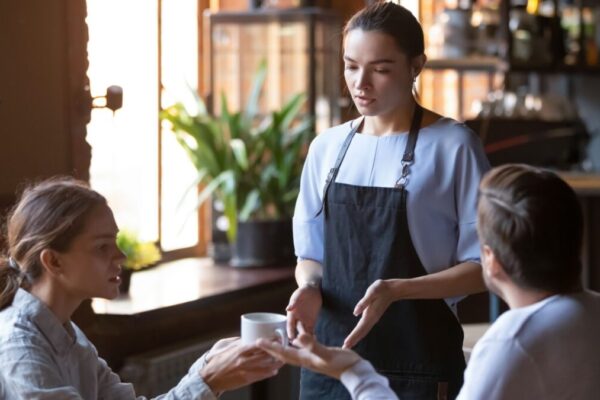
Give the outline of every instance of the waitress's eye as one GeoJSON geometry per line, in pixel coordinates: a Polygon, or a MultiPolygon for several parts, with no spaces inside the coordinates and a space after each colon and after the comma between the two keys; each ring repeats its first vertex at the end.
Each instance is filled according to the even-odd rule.
{"type": "Polygon", "coordinates": [[[357,68],[356,66],[352,65],[345,65],[345,70],[356,70],[357,68]]]}
{"type": "Polygon", "coordinates": [[[379,69],[375,69],[375,71],[376,73],[385,74],[389,73],[389,70],[379,69]]]}

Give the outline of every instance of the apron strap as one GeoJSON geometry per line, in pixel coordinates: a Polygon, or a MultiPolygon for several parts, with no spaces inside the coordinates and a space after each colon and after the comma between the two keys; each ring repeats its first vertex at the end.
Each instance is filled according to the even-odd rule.
{"type": "Polygon", "coordinates": [[[414,152],[422,120],[423,112],[423,108],[417,103],[415,103],[415,108],[407,141],[402,160],[401,159],[402,169],[401,177],[396,181],[395,187],[399,189],[404,189],[408,183],[409,167],[414,161],[414,152]]]}
{"type": "Polygon", "coordinates": [[[339,169],[354,136],[360,126],[364,120],[364,116],[361,121],[354,126],[346,137],[338,154],[334,167],[330,169],[324,186],[323,193],[323,198],[320,209],[315,215],[315,217],[319,216],[323,211],[325,206],[328,189],[332,182],[336,179],[339,169]]]}
{"type": "MultiPolygon", "coordinates": [[[[423,112],[423,108],[417,103],[415,103],[415,108],[412,119],[409,134],[403,156],[402,161],[402,174],[394,186],[400,189],[404,189],[408,181],[409,167],[414,161],[414,152],[422,120],[423,112]]],[[[331,184],[336,178],[340,167],[352,140],[358,129],[364,121],[364,116],[363,119],[353,127],[347,136],[337,157],[334,167],[330,169],[323,190],[323,198],[320,209],[315,215],[316,218],[324,211],[327,198],[328,190],[331,184]]]]}

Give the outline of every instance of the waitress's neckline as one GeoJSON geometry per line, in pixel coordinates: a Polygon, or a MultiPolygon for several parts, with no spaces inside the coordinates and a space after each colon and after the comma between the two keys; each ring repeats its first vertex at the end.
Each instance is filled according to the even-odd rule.
{"type": "MultiPolygon", "coordinates": [[[[363,133],[357,131],[356,134],[362,137],[367,137],[379,139],[391,137],[400,137],[408,135],[409,131],[394,132],[389,134],[383,135],[376,135],[368,133],[363,133]]],[[[421,131],[435,126],[444,121],[452,121],[452,119],[448,117],[442,116],[432,123],[420,129],[421,131]]],[[[360,122],[364,117],[361,116],[355,119],[349,121],[350,130],[354,127],[354,124],[360,122]]]]}

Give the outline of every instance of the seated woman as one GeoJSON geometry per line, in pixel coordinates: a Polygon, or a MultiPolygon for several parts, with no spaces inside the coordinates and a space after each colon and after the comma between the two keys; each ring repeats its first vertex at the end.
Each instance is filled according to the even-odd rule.
{"type": "MultiPolygon", "coordinates": [[[[19,398],[38,399],[136,399],[132,384],[121,383],[119,378],[98,355],[96,349],[79,328],[69,319],[83,300],[94,297],[113,299],[119,294],[120,272],[124,256],[116,245],[117,225],[104,197],[74,179],[62,178],[45,181],[26,190],[8,218],[6,240],[9,258],[0,261],[0,374],[19,398]]],[[[158,398],[169,399],[215,399],[218,393],[240,387],[276,374],[281,364],[255,346],[242,345],[238,339],[229,339],[218,342],[206,355],[197,360],[177,386],[158,398]]]]}

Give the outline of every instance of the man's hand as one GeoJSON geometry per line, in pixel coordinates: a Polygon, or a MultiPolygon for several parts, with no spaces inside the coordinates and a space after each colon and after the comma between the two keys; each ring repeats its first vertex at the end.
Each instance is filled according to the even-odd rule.
{"type": "Polygon", "coordinates": [[[256,344],[262,349],[283,362],[309,369],[334,378],[339,379],[342,373],[361,360],[360,356],[352,350],[322,346],[313,336],[301,331],[298,338],[293,341],[293,345],[299,348],[294,348],[290,346],[285,347],[277,342],[259,339],[256,344]]]}
{"type": "Polygon", "coordinates": [[[317,318],[322,305],[322,297],[320,289],[310,286],[303,286],[295,290],[291,296],[288,306],[286,307],[287,315],[287,326],[288,338],[293,339],[296,337],[297,327],[300,322],[309,334],[313,333],[317,318]]]}
{"type": "Polygon", "coordinates": [[[207,364],[201,369],[200,374],[205,382],[211,389],[214,393],[218,393],[239,388],[260,380],[276,375],[279,369],[283,364],[279,361],[275,359],[255,345],[243,345],[239,338],[221,340],[216,343],[207,356],[207,364]]]}

